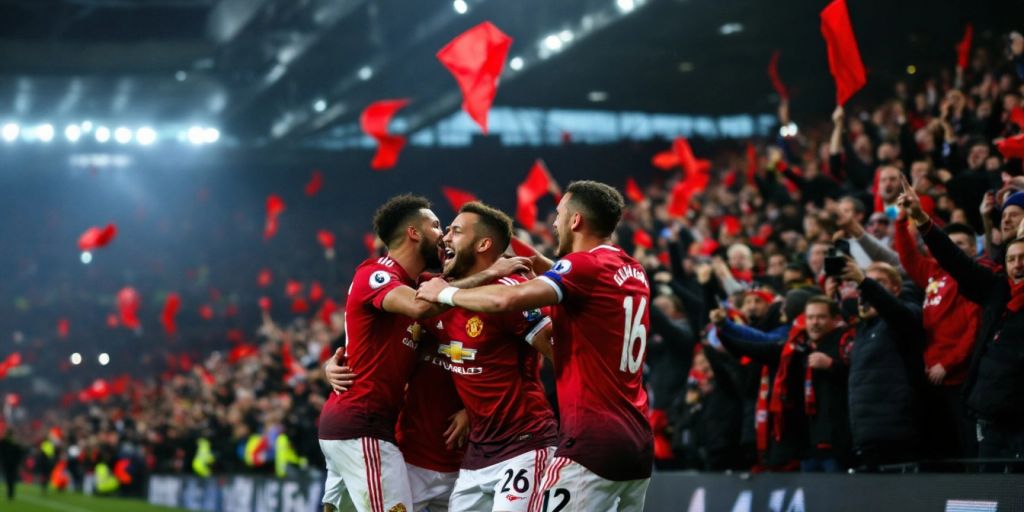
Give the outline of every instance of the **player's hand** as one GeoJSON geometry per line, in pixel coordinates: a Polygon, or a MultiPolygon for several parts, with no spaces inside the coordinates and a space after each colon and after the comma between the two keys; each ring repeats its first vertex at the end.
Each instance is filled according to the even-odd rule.
{"type": "Polygon", "coordinates": [[[469,420],[467,411],[462,409],[449,417],[450,424],[444,434],[446,446],[448,450],[453,450],[464,445],[469,429],[469,420]]]}
{"type": "Polygon", "coordinates": [[[929,381],[934,385],[941,385],[946,376],[946,371],[942,364],[938,364],[938,363],[927,369],[927,376],[929,381]]]}
{"type": "Polygon", "coordinates": [[[813,352],[808,355],[808,360],[807,365],[812,369],[817,369],[821,370],[830,368],[833,361],[831,357],[821,352],[813,352]]]}
{"type": "Polygon", "coordinates": [[[532,259],[525,257],[515,256],[517,257],[500,258],[488,268],[488,272],[492,273],[495,279],[509,276],[513,274],[529,272],[532,268],[532,259]]]}
{"type": "Polygon", "coordinates": [[[325,377],[335,393],[339,394],[349,389],[353,385],[356,375],[349,366],[344,366],[344,349],[338,348],[335,353],[324,365],[325,377]]]}
{"type": "Polygon", "coordinates": [[[418,288],[416,294],[416,298],[427,301],[437,303],[440,292],[450,285],[443,278],[435,277],[428,281],[421,284],[418,288]]]}

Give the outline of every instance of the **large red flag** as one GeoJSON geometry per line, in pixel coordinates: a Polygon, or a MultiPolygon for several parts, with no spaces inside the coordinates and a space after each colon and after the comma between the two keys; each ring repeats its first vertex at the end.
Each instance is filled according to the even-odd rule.
{"type": "Polygon", "coordinates": [[[437,53],[437,58],[454,76],[463,94],[463,109],[481,128],[486,135],[488,131],[488,112],[494,100],[500,75],[513,40],[490,22],[483,22],[456,37],[437,53]]]}
{"type": "Polygon", "coordinates": [[[846,0],[833,0],[821,13],[821,30],[827,45],[829,63],[830,69],[836,83],[836,100],[838,105],[843,105],[854,94],[866,84],[866,74],[849,17],[846,0]]]}
{"type": "Polygon", "coordinates": [[[323,176],[320,170],[314,170],[311,177],[310,181],[305,185],[304,191],[307,196],[314,196],[321,190],[323,183],[323,176]]]}
{"type": "Polygon", "coordinates": [[[532,230],[536,222],[537,214],[536,201],[549,192],[553,193],[558,189],[542,160],[536,160],[526,179],[517,188],[517,207],[516,218],[518,222],[528,230],[532,230]]]}
{"type": "Polygon", "coordinates": [[[378,142],[378,148],[370,167],[376,170],[384,170],[393,167],[397,162],[399,154],[406,142],[405,136],[393,135],[388,132],[388,125],[395,113],[409,103],[409,99],[396,99],[392,100],[380,100],[369,105],[361,114],[360,123],[363,131],[378,142]]]}
{"type": "Polygon", "coordinates": [[[463,205],[469,202],[477,201],[477,198],[470,192],[452,187],[444,186],[442,188],[442,192],[454,211],[457,212],[461,209],[463,205]]]}

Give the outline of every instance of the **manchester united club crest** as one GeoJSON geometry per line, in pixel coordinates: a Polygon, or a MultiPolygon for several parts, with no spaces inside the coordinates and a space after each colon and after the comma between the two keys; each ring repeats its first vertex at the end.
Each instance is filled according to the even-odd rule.
{"type": "Polygon", "coordinates": [[[484,325],[481,319],[477,316],[474,316],[468,320],[466,324],[466,331],[468,335],[473,338],[478,337],[482,332],[484,325]]]}
{"type": "Polygon", "coordinates": [[[390,512],[407,512],[407,510],[405,506],[404,505],[400,503],[392,507],[387,511],[390,512]]]}

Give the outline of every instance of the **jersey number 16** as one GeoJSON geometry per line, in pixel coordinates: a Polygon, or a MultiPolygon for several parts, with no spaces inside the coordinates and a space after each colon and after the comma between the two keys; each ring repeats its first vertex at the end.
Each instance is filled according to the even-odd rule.
{"type": "Polygon", "coordinates": [[[623,302],[623,308],[625,312],[625,325],[624,336],[620,366],[620,371],[635,374],[640,370],[646,348],[647,331],[646,326],[642,323],[647,301],[647,297],[641,297],[634,313],[634,297],[626,297],[623,302]],[[635,349],[638,342],[640,349],[635,349]]]}

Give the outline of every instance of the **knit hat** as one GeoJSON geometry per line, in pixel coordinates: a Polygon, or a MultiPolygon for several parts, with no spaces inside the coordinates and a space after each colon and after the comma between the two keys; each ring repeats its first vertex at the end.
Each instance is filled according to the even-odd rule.
{"type": "Polygon", "coordinates": [[[1024,191],[1019,191],[1010,195],[1004,202],[1002,206],[1003,211],[1010,206],[1017,206],[1024,209],[1024,191]]]}

